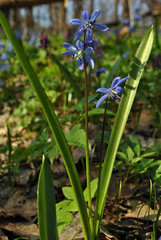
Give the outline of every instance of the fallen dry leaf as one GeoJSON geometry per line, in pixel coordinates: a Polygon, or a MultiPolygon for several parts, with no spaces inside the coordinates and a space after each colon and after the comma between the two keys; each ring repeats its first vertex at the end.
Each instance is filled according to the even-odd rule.
{"type": "Polygon", "coordinates": [[[5,221],[1,222],[1,219],[0,221],[0,228],[3,230],[4,229],[17,235],[17,236],[24,237],[30,237],[30,240],[37,240],[39,238],[39,234],[37,225],[32,223],[20,222],[15,222],[13,223],[5,221]]]}

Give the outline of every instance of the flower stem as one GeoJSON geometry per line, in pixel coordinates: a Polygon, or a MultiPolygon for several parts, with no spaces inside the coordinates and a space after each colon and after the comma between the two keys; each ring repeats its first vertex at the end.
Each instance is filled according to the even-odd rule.
{"type": "Polygon", "coordinates": [[[97,193],[96,204],[95,209],[94,224],[94,230],[96,226],[96,221],[99,216],[98,215],[98,206],[99,202],[100,186],[101,178],[102,162],[103,148],[104,138],[105,126],[106,116],[107,104],[108,98],[106,98],[105,106],[104,115],[103,121],[102,132],[101,142],[100,153],[99,171],[98,172],[98,184],[97,193]]]}
{"type": "MultiPolygon", "coordinates": [[[[91,229],[92,234],[93,232],[93,227],[92,210],[92,205],[91,196],[90,179],[90,169],[89,152],[89,148],[88,131],[88,93],[87,82],[87,78],[86,61],[84,57],[84,66],[85,82],[85,125],[86,141],[86,172],[87,184],[88,200],[89,216],[89,221],[91,229]]],[[[84,51],[85,49],[85,45],[86,31],[84,34],[84,51]]]]}

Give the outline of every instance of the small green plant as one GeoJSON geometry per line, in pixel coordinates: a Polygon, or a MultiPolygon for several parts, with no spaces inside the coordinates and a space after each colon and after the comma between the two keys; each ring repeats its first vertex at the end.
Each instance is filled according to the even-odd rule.
{"type": "MultiPolygon", "coordinates": [[[[85,139],[86,161],[87,195],[87,205],[76,167],[68,143],[67,139],[69,136],[64,135],[56,114],[39,80],[27,58],[22,47],[17,40],[5,18],[2,12],[0,10],[0,22],[19,59],[24,70],[28,77],[41,105],[59,150],[64,162],[71,184],[72,191],[74,196],[71,200],[68,195],[69,200],[76,201],[77,207],[82,225],[84,236],[86,240],[97,240],[100,232],[100,226],[102,219],[107,192],[117,152],[122,135],[135,97],[139,82],[149,57],[153,42],[153,27],[146,33],[136,53],[130,68],[128,76],[123,78],[117,76],[112,82],[110,88],[100,87],[97,91],[105,94],[98,102],[96,106],[99,108],[103,101],[106,100],[104,115],[101,145],[103,145],[105,121],[108,97],[112,97],[112,100],[121,99],[114,123],[104,161],[103,167],[102,164],[102,146],[101,151],[99,169],[95,209],[92,209],[92,193],[90,177],[90,171],[89,150],[90,146],[88,136],[88,94],[87,73],[88,65],[94,68],[94,59],[87,54],[94,53],[94,43],[92,37],[93,28],[103,31],[109,30],[108,26],[96,22],[97,17],[101,14],[99,10],[95,10],[90,17],[88,11],[83,11],[83,20],[77,19],[70,20],[72,25],[81,25],[76,32],[75,37],[76,43],[76,47],[67,42],[62,45],[69,50],[63,53],[65,55],[73,55],[77,63],[80,70],[84,69],[85,103],[85,139]],[[120,85],[126,81],[124,90],[120,85]],[[83,40],[77,40],[83,35],[83,40]]],[[[43,166],[47,166],[40,174],[38,203],[38,211],[40,238],[44,240],[57,239],[56,220],[54,193],[52,178],[50,172],[49,166],[44,164],[47,162],[44,159],[43,166]]],[[[76,130],[81,131],[79,126],[75,126],[72,135],[74,136],[76,130]]],[[[70,82],[75,92],[76,90],[74,82],[70,82]]],[[[131,150],[128,150],[129,157],[131,158],[131,150]]],[[[64,190],[66,196],[69,193],[64,190]]],[[[69,141],[73,140],[71,137],[69,141]]]]}

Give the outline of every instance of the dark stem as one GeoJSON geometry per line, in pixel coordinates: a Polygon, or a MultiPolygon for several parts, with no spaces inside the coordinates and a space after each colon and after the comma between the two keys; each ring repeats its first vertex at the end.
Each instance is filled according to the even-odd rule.
{"type": "Polygon", "coordinates": [[[107,103],[108,99],[107,97],[105,104],[104,116],[103,120],[102,133],[101,141],[100,154],[99,171],[98,172],[98,184],[97,193],[96,204],[95,211],[94,224],[94,228],[95,230],[95,225],[97,220],[98,214],[98,209],[99,199],[100,189],[101,175],[102,165],[103,159],[102,161],[103,151],[104,136],[105,128],[106,117],[107,103]]]}
{"type": "MultiPolygon", "coordinates": [[[[91,228],[91,232],[93,232],[93,228],[92,213],[92,204],[91,197],[90,180],[90,171],[89,154],[89,148],[88,131],[88,96],[87,79],[87,72],[86,68],[87,66],[85,58],[84,59],[84,66],[85,82],[85,125],[86,141],[86,172],[87,184],[88,200],[89,216],[89,221],[91,228]]],[[[85,49],[85,44],[86,32],[85,30],[84,37],[84,51],[85,49]]]]}

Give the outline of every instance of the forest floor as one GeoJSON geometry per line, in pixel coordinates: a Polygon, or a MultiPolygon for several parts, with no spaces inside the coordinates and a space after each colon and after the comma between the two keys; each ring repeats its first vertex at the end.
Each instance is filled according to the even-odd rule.
{"type": "MultiPolygon", "coordinates": [[[[120,173],[114,169],[109,188],[101,229],[100,240],[110,239],[117,240],[150,240],[154,225],[154,221],[153,220],[158,213],[160,200],[156,203],[156,209],[154,209],[154,203],[153,199],[150,199],[150,184],[149,179],[145,173],[134,178],[130,178],[125,181],[120,195],[119,197],[120,173]]],[[[8,185],[8,176],[7,172],[1,170],[0,175],[0,240],[28,239],[33,240],[39,239],[37,212],[37,190],[38,174],[40,170],[41,160],[37,163],[37,168],[35,171],[34,161],[29,163],[23,162],[20,164],[19,173],[12,175],[12,185],[8,185]]],[[[155,139],[153,135],[155,131],[153,124],[151,115],[148,109],[144,109],[141,114],[136,136],[140,139],[142,145],[146,146],[150,146],[159,141],[161,141],[159,138],[155,139]]],[[[53,176],[57,202],[63,200],[62,187],[70,185],[65,168],[60,158],[57,158],[51,167],[53,176]]],[[[78,213],[74,212],[73,215],[73,222],[62,231],[60,235],[60,240],[79,240],[83,239],[83,235],[79,218],[78,213]]],[[[36,137],[37,133],[27,134],[20,126],[12,130],[12,140],[14,146],[28,146],[36,137]],[[17,136],[17,132],[21,132],[21,138],[17,136]],[[25,136],[29,136],[26,140],[25,136]]],[[[7,132],[4,128],[8,112],[10,112],[9,106],[4,106],[0,118],[0,134],[3,134],[2,144],[7,141],[7,132]]],[[[77,166],[82,186],[85,186],[85,171],[79,160],[77,166]]],[[[161,234],[161,219],[160,217],[156,228],[157,240],[161,234]]],[[[133,121],[128,121],[124,135],[128,134],[133,127],[133,121]]],[[[6,163],[6,157],[2,154],[0,155],[1,165],[4,170],[6,163]]],[[[91,171],[91,179],[97,178],[97,171],[92,168],[91,171]]],[[[161,196],[161,188],[156,186],[157,197],[161,196]]],[[[75,150],[79,153],[80,149],[75,150]]]]}

